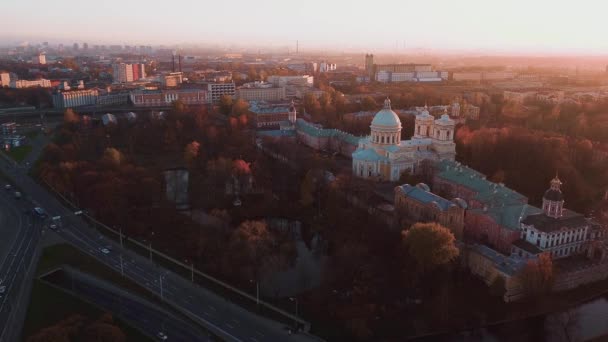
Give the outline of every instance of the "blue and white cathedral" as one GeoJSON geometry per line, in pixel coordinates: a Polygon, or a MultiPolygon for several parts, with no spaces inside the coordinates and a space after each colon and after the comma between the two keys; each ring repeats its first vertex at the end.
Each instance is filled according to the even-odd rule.
{"type": "Polygon", "coordinates": [[[371,123],[371,135],[360,140],[357,148],[352,155],[352,172],[357,177],[388,181],[397,181],[406,169],[413,173],[417,172],[420,162],[424,160],[455,160],[455,145],[454,141],[455,121],[451,119],[447,113],[436,119],[429,113],[427,108],[415,117],[415,129],[414,136],[409,140],[401,140],[402,125],[398,116],[391,108],[391,101],[387,98],[384,103],[384,108],[377,113],[371,123]]]}

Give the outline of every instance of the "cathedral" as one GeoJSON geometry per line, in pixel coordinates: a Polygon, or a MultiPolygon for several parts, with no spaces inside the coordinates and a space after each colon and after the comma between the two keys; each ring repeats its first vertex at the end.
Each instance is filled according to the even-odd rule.
{"type": "Polygon", "coordinates": [[[425,110],[415,118],[415,135],[409,140],[401,140],[402,125],[398,116],[391,108],[391,101],[387,98],[384,103],[384,108],[377,113],[371,123],[371,135],[359,140],[358,147],[352,154],[352,171],[355,176],[383,181],[397,181],[405,170],[416,173],[420,162],[424,160],[454,160],[455,156],[454,130],[456,122],[451,119],[447,113],[436,119],[430,115],[425,105],[425,110]]]}

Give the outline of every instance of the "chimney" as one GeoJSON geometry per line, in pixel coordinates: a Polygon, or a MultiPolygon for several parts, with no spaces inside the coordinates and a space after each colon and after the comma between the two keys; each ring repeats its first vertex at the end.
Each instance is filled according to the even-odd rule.
{"type": "Polygon", "coordinates": [[[182,72],[182,66],[181,62],[182,58],[181,55],[178,55],[178,62],[179,68],[179,72],[182,72]]]}
{"type": "Polygon", "coordinates": [[[175,72],[175,55],[172,55],[172,72],[175,72]]]}

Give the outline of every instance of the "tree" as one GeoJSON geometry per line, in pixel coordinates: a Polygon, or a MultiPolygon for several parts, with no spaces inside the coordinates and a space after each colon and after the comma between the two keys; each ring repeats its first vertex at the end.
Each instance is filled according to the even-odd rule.
{"type": "Polygon", "coordinates": [[[77,123],[79,122],[80,118],[71,108],[68,108],[64,113],[63,120],[64,118],[64,123],[72,124],[77,123]]]}
{"type": "Polygon", "coordinates": [[[409,255],[415,260],[419,270],[423,273],[430,271],[440,266],[447,264],[452,261],[459,255],[459,251],[455,244],[455,240],[454,236],[450,230],[437,223],[416,223],[408,230],[402,230],[402,241],[409,255]]]}
{"type": "Polygon", "coordinates": [[[115,148],[106,148],[103,155],[102,160],[105,163],[107,163],[113,166],[118,166],[123,162],[124,158],[121,152],[115,148]]]}
{"type": "Polygon", "coordinates": [[[541,296],[550,292],[554,281],[554,273],[552,260],[550,255],[543,253],[535,260],[529,260],[519,274],[519,278],[524,291],[527,296],[541,296]]]}
{"type": "Polygon", "coordinates": [[[365,96],[361,101],[361,104],[362,110],[367,111],[373,110],[374,109],[378,107],[378,106],[376,102],[373,97],[369,96],[365,96]]]}
{"type": "Polygon", "coordinates": [[[233,100],[231,96],[229,95],[222,95],[220,98],[219,108],[221,113],[225,115],[229,115],[231,113],[233,104],[233,100]]]}
{"type": "Polygon", "coordinates": [[[231,112],[232,115],[237,117],[243,115],[247,113],[249,107],[249,103],[243,99],[239,99],[234,102],[231,112]]]}
{"type": "Polygon", "coordinates": [[[192,141],[192,142],[186,145],[184,152],[184,159],[186,163],[189,167],[192,167],[194,162],[198,156],[199,155],[200,145],[201,144],[196,141],[192,141]]]}
{"type": "Polygon", "coordinates": [[[312,170],[309,170],[306,175],[300,186],[300,202],[302,206],[307,207],[311,206],[314,201],[315,181],[312,170]]]}
{"type": "Polygon", "coordinates": [[[187,110],[187,106],[185,105],[183,101],[178,99],[172,102],[171,105],[172,110],[176,113],[183,113],[187,110]]]}

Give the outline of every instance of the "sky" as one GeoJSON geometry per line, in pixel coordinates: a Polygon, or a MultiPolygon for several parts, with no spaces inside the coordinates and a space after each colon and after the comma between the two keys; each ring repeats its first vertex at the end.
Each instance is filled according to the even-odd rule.
{"type": "Polygon", "coordinates": [[[1,38],[13,42],[42,40],[107,44],[158,44],[217,43],[225,45],[291,46],[295,49],[295,40],[299,41],[300,51],[319,48],[328,50],[395,51],[414,49],[451,50],[458,51],[491,51],[557,54],[561,53],[608,54],[608,25],[605,18],[608,11],[608,2],[601,0],[379,0],[370,1],[292,0],[100,0],[0,0],[3,14],[1,38]]]}

